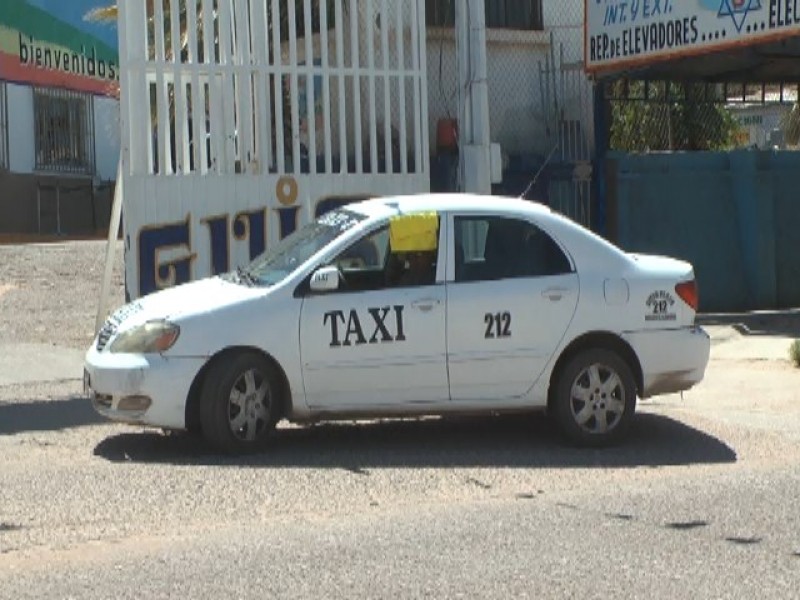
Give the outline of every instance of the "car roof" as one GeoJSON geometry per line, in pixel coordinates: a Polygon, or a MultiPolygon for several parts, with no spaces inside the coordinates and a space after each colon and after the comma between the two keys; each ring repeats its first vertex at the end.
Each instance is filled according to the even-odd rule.
{"type": "Polygon", "coordinates": [[[386,218],[397,214],[430,211],[496,214],[504,216],[535,219],[537,224],[569,248],[574,260],[580,259],[584,264],[601,263],[610,259],[620,261],[620,265],[630,262],[630,257],[621,249],[592,231],[539,202],[504,196],[457,193],[421,193],[423,194],[380,197],[347,205],[346,209],[361,213],[370,220],[386,218]]]}
{"type": "Polygon", "coordinates": [[[349,205],[348,209],[357,211],[371,217],[386,214],[386,209],[402,212],[451,211],[476,212],[495,211],[512,214],[529,214],[533,213],[546,214],[551,214],[550,209],[544,205],[537,202],[515,198],[491,195],[425,193],[413,195],[391,196],[376,198],[349,205]]]}

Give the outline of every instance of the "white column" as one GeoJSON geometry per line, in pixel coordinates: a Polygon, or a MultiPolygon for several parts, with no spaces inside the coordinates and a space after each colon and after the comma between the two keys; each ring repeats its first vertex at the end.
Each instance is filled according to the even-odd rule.
{"type": "Polygon", "coordinates": [[[490,138],[486,49],[485,0],[465,0],[465,2],[456,4],[456,44],[458,60],[459,84],[459,133],[461,190],[468,193],[491,194],[490,138]]]}

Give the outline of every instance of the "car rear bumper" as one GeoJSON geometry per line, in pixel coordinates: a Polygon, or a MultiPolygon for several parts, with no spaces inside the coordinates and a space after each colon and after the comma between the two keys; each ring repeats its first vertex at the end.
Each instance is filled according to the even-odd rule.
{"type": "Polygon", "coordinates": [[[700,326],[673,330],[648,331],[628,333],[623,336],[633,348],[639,359],[643,375],[643,389],[639,392],[642,398],[683,391],[692,387],[703,379],[710,355],[710,337],[700,326]]]}
{"type": "Polygon", "coordinates": [[[96,411],[106,417],[116,421],[174,429],[185,429],[185,404],[192,381],[205,362],[205,358],[168,358],[158,355],[115,354],[97,351],[94,345],[87,353],[84,364],[84,386],[96,411]]]}

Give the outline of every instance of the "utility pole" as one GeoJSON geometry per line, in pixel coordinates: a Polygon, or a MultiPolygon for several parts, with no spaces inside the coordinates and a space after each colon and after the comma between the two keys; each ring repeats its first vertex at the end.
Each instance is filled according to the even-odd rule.
{"type": "Polygon", "coordinates": [[[483,194],[491,194],[491,169],[489,109],[488,95],[485,14],[485,0],[466,0],[456,3],[456,50],[458,59],[459,105],[459,162],[461,191],[470,193],[483,194]]]}

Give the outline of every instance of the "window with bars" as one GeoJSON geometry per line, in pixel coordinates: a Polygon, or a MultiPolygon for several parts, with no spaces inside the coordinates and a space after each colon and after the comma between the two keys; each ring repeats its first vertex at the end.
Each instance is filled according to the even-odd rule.
{"type": "Polygon", "coordinates": [[[66,90],[34,88],[35,156],[35,168],[39,171],[79,174],[93,174],[95,164],[94,145],[93,100],[92,95],[66,90]]]}
{"type": "MultiPolygon", "coordinates": [[[[543,21],[542,0],[486,0],[486,24],[488,28],[543,31],[543,21]]],[[[427,26],[432,27],[453,27],[455,22],[455,8],[457,0],[426,0],[426,10],[427,26]]]]}
{"type": "Polygon", "coordinates": [[[8,110],[6,86],[6,82],[0,81],[0,169],[7,169],[9,166],[8,153],[9,155],[8,136],[8,110]]]}

